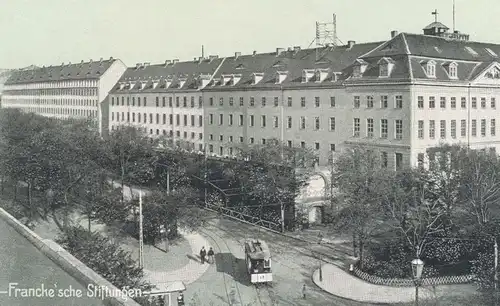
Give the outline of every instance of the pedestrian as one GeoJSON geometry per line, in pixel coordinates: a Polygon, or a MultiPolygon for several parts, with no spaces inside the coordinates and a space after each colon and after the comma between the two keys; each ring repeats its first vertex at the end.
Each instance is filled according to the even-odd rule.
{"type": "Polygon", "coordinates": [[[306,299],[306,284],[303,284],[302,290],[303,298],[304,299],[306,299]]]}
{"type": "Polygon", "coordinates": [[[208,263],[214,263],[214,252],[212,247],[211,246],[207,254],[208,256],[208,263]]]}
{"type": "Polygon", "coordinates": [[[200,255],[201,263],[204,264],[205,262],[205,258],[207,254],[204,245],[200,251],[200,255]]]}

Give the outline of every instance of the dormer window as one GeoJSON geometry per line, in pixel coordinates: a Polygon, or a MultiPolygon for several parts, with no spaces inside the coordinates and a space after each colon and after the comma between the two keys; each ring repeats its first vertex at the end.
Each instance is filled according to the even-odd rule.
{"type": "Polygon", "coordinates": [[[228,84],[232,77],[231,75],[221,75],[220,82],[222,87],[223,86],[224,86],[228,84]]]}
{"type": "Polygon", "coordinates": [[[172,77],[167,77],[166,82],[166,83],[165,87],[167,88],[171,88],[170,87],[172,84],[172,77]]]}
{"type": "Polygon", "coordinates": [[[311,79],[314,75],[314,70],[310,69],[304,69],[302,73],[302,83],[306,83],[311,80],[311,79]]]}
{"type": "Polygon", "coordinates": [[[332,73],[332,77],[331,81],[333,82],[337,82],[339,80],[339,76],[343,74],[340,72],[334,72],[332,73]]]}
{"type": "Polygon", "coordinates": [[[449,64],[447,68],[448,68],[447,71],[450,78],[452,78],[456,79],[458,77],[457,74],[457,66],[458,66],[456,62],[453,62],[449,64]]]}
{"type": "Polygon", "coordinates": [[[122,82],[120,83],[119,84],[119,90],[123,90],[125,86],[125,84],[126,83],[122,82]]]}
{"type": "Polygon", "coordinates": [[[253,73],[253,83],[254,85],[259,83],[263,78],[264,77],[264,73],[253,73]]]}
{"type": "Polygon", "coordinates": [[[490,56],[494,57],[498,57],[498,56],[493,50],[489,48],[485,48],[486,52],[487,51],[490,56]]]}
{"type": "Polygon", "coordinates": [[[233,85],[233,86],[237,84],[238,84],[241,79],[242,75],[240,74],[233,74],[232,77],[231,81],[231,85],[233,85]]]}
{"type": "Polygon", "coordinates": [[[390,58],[385,57],[381,59],[380,59],[377,64],[379,65],[379,77],[389,77],[392,71],[394,65],[394,61],[390,58]]]}
{"type": "Polygon", "coordinates": [[[427,76],[427,77],[434,78],[436,77],[436,64],[432,59],[425,64],[425,72],[427,76]]]}
{"type": "Polygon", "coordinates": [[[147,82],[148,81],[141,81],[140,85],[141,83],[141,88],[139,89],[144,90],[145,89],[147,82]]]}
{"type": "Polygon", "coordinates": [[[365,61],[361,59],[357,59],[354,64],[353,67],[353,72],[352,76],[355,78],[361,77],[366,70],[368,63],[365,61]]]}
{"type": "Polygon", "coordinates": [[[329,70],[327,69],[317,69],[315,72],[315,81],[319,83],[324,81],[328,75],[329,70]]]}
{"type": "Polygon", "coordinates": [[[281,84],[286,78],[288,74],[288,71],[277,71],[276,74],[276,78],[275,80],[276,84],[281,84]]]}
{"type": "Polygon", "coordinates": [[[153,80],[153,89],[157,88],[158,84],[159,84],[159,80],[153,80]]]}
{"type": "Polygon", "coordinates": [[[130,82],[128,85],[128,89],[131,90],[135,87],[135,82],[130,82]]]}
{"type": "Polygon", "coordinates": [[[475,50],[468,46],[465,46],[465,50],[470,53],[470,54],[474,56],[478,56],[478,54],[475,50]]]}
{"type": "Polygon", "coordinates": [[[204,75],[203,74],[199,76],[198,81],[198,86],[202,88],[206,87],[210,82],[211,80],[211,76],[210,74],[204,75]]]}
{"type": "Polygon", "coordinates": [[[187,80],[187,78],[186,77],[183,77],[179,78],[179,88],[182,88],[186,82],[187,80]]]}

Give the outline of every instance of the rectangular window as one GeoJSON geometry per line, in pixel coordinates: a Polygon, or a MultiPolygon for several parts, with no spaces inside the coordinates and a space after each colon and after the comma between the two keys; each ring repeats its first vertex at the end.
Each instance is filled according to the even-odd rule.
{"type": "Polygon", "coordinates": [[[263,115],[261,117],[261,127],[266,127],[266,117],[267,116],[263,115]]]}
{"type": "Polygon", "coordinates": [[[368,96],[366,97],[367,99],[367,108],[373,108],[373,96],[368,96]]]}
{"type": "Polygon", "coordinates": [[[353,136],[355,137],[359,137],[360,135],[360,118],[354,118],[353,123],[353,136]]]}
{"type": "Polygon", "coordinates": [[[445,139],[446,137],[446,120],[440,120],[440,137],[441,139],[445,139]]]}
{"type": "Polygon", "coordinates": [[[287,128],[290,129],[292,128],[292,118],[293,117],[289,116],[287,118],[287,128]]]}
{"type": "Polygon", "coordinates": [[[254,116],[252,115],[250,115],[250,120],[249,124],[252,128],[254,125],[254,116]]]}
{"type": "Polygon", "coordinates": [[[306,128],[306,118],[303,116],[301,116],[300,119],[300,129],[302,129],[302,130],[306,128]]]}
{"type": "MultiPolygon", "coordinates": [[[[159,107],[159,97],[156,97],[155,101],[156,103],[156,107],[159,107]]],[[[127,103],[128,105],[128,101],[127,99],[127,103]]]]}
{"type": "Polygon", "coordinates": [[[442,109],[446,108],[446,97],[440,97],[440,108],[442,109]]]}
{"type": "Polygon", "coordinates": [[[231,126],[233,125],[233,114],[229,114],[229,120],[228,125],[231,126]]]}
{"type": "Polygon", "coordinates": [[[273,124],[274,128],[278,128],[279,126],[279,120],[278,116],[273,116],[273,124]]]}
{"type": "Polygon", "coordinates": [[[209,114],[209,124],[212,125],[213,125],[213,114],[209,114]]]}
{"type": "Polygon", "coordinates": [[[278,107],[279,105],[279,98],[278,97],[274,97],[274,107],[278,107]]]}
{"type": "Polygon", "coordinates": [[[387,152],[381,152],[381,163],[383,168],[387,168],[388,166],[388,156],[387,152]]]}
{"type": "Polygon", "coordinates": [[[461,122],[461,137],[465,137],[467,132],[467,123],[465,119],[462,119],[461,122]]]}
{"type": "Polygon", "coordinates": [[[187,115],[184,115],[183,118],[183,122],[184,124],[182,125],[187,126],[188,124],[188,119],[187,115]]]}
{"type": "Polygon", "coordinates": [[[177,108],[180,107],[180,97],[177,96],[176,99],[176,106],[177,108]]]}
{"type": "Polygon", "coordinates": [[[169,124],[172,125],[173,125],[173,114],[169,114],[169,124]]]}
{"type": "Polygon", "coordinates": [[[387,95],[383,95],[382,94],[380,102],[381,104],[381,106],[379,107],[384,108],[388,108],[388,97],[387,95]]]}
{"type": "Polygon", "coordinates": [[[292,97],[288,97],[287,100],[287,105],[288,107],[292,107],[292,97]]]}
{"type": "Polygon", "coordinates": [[[180,124],[180,115],[178,114],[176,114],[176,125],[179,126],[180,124]]]}
{"type": "Polygon", "coordinates": [[[330,117],[329,122],[329,130],[331,131],[335,131],[336,125],[335,117],[330,117]]]}
{"type": "Polygon", "coordinates": [[[496,134],[496,121],[495,119],[491,119],[490,122],[490,132],[491,136],[495,136],[496,134]]]}
{"type": "Polygon", "coordinates": [[[203,126],[203,117],[204,116],[200,115],[198,117],[198,126],[201,127],[203,126]]]}
{"type": "Polygon", "coordinates": [[[464,109],[466,108],[467,104],[467,102],[466,97],[461,97],[461,108],[464,109]]]}
{"type": "Polygon", "coordinates": [[[423,169],[424,167],[424,154],[422,153],[418,153],[417,158],[417,166],[419,169],[423,169]]]}
{"type": "Polygon", "coordinates": [[[185,95],[183,98],[183,107],[186,108],[187,106],[187,98],[185,95]]]}
{"type": "Polygon", "coordinates": [[[395,120],[395,139],[401,140],[403,137],[403,120],[395,120]]]}
{"type": "Polygon", "coordinates": [[[477,122],[474,118],[471,122],[471,136],[477,136],[477,122]]]}
{"type": "Polygon", "coordinates": [[[398,171],[402,169],[403,163],[403,154],[401,153],[395,153],[395,170],[398,171]]]}
{"type": "Polygon", "coordinates": [[[264,107],[266,106],[266,97],[262,97],[261,100],[261,106],[264,107]]]}
{"type": "Polygon", "coordinates": [[[224,99],[225,98],[221,97],[219,99],[219,106],[223,106],[224,104],[224,99]]]}
{"type": "Polygon", "coordinates": [[[456,97],[451,97],[450,100],[450,106],[452,109],[456,109],[456,97]]]}
{"type": "Polygon", "coordinates": [[[249,104],[252,108],[255,104],[255,100],[254,97],[250,97],[250,101],[249,104]]]}
{"type": "Polygon", "coordinates": [[[330,97],[330,107],[336,107],[336,100],[334,96],[330,97]]]}
{"type": "Polygon", "coordinates": [[[231,97],[229,99],[229,106],[233,106],[234,104],[234,99],[235,98],[231,97]]]}
{"type": "Polygon", "coordinates": [[[423,109],[424,107],[424,97],[422,96],[418,96],[417,101],[418,107],[419,109],[423,109]]]}
{"type": "Polygon", "coordinates": [[[243,126],[244,122],[243,124],[244,118],[244,116],[243,115],[239,115],[239,126],[243,126]]]}
{"type": "Polygon", "coordinates": [[[316,108],[320,107],[320,97],[315,97],[315,106],[316,108]]]}
{"type": "Polygon", "coordinates": [[[305,97],[301,97],[301,107],[306,107],[306,98],[305,97]]]}
{"type": "Polygon", "coordinates": [[[367,137],[369,138],[373,138],[374,134],[374,122],[373,118],[368,118],[367,121],[367,137]]]}
{"type": "Polygon", "coordinates": [[[397,95],[395,98],[395,108],[401,109],[402,107],[403,109],[403,96],[401,95],[397,95]]]}
{"type": "Polygon", "coordinates": [[[173,97],[169,97],[169,107],[173,107],[173,97]]]}
{"type": "Polygon", "coordinates": [[[213,106],[214,104],[214,102],[213,97],[210,97],[209,100],[209,106],[213,106]]]}
{"type": "Polygon", "coordinates": [[[320,119],[319,117],[315,117],[315,124],[314,128],[317,132],[320,128],[320,119]]]}
{"type": "Polygon", "coordinates": [[[159,124],[160,122],[160,115],[158,114],[156,114],[156,124],[159,124]]]}
{"type": "Polygon", "coordinates": [[[224,118],[223,114],[219,114],[219,125],[223,125],[223,116],[224,118]]]}
{"type": "Polygon", "coordinates": [[[473,108],[477,108],[477,99],[476,97],[472,97],[472,103],[471,101],[472,107],[473,108]]]}
{"type": "Polygon", "coordinates": [[[335,152],[336,151],[336,147],[335,144],[330,144],[330,150],[331,152],[335,152]]]}
{"type": "Polygon", "coordinates": [[[429,138],[434,139],[435,137],[435,122],[434,120],[430,120],[429,123],[429,138]]]}
{"type": "Polygon", "coordinates": [[[245,98],[241,97],[239,99],[239,104],[240,106],[244,106],[244,99],[245,98]]]}
{"type": "Polygon", "coordinates": [[[451,120],[451,136],[454,140],[455,139],[457,135],[455,134],[457,134],[456,131],[456,120],[451,120]]]}
{"type": "Polygon", "coordinates": [[[360,96],[354,96],[354,99],[353,104],[354,108],[359,108],[360,106],[360,96]]]}
{"type": "Polygon", "coordinates": [[[481,136],[484,137],[486,136],[486,119],[481,119],[481,136]]]}
{"type": "Polygon", "coordinates": [[[429,97],[429,107],[430,109],[434,109],[435,107],[435,98],[436,97],[433,96],[429,97]]]}
{"type": "Polygon", "coordinates": [[[481,108],[486,108],[486,98],[482,97],[481,100],[481,108]]]}
{"type": "Polygon", "coordinates": [[[492,110],[493,109],[497,108],[496,107],[496,98],[494,97],[492,97],[490,102],[492,110]]]}
{"type": "Polygon", "coordinates": [[[195,126],[195,117],[196,116],[192,115],[191,114],[190,119],[191,126],[195,126]]]}
{"type": "Polygon", "coordinates": [[[149,114],[149,123],[152,124],[153,122],[153,114],[149,114]]]}
{"type": "Polygon", "coordinates": [[[424,137],[424,122],[423,120],[419,120],[418,123],[418,137],[419,139],[423,139],[424,137]]]}
{"type": "Polygon", "coordinates": [[[381,131],[380,137],[385,139],[386,138],[388,137],[388,123],[387,119],[381,119],[380,123],[381,127],[380,131],[381,131]]]}
{"type": "Polygon", "coordinates": [[[315,150],[319,150],[320,148],[320,144],[317,142],[315,142],[315,150]]]}

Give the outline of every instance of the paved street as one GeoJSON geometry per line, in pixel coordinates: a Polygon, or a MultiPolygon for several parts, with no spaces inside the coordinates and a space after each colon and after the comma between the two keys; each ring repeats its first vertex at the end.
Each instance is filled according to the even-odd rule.
{"type": "MultiPolygon", "coordinates": [[[[311,253],[307,244],[296,240],[262,230],[240,223],[225,219],[220,221],[214,219],[200,233],[206,237],[216,252],[216,263],[199,279],[187,287],[186,301],[190,301],[194,297],[195,301],[201,301],[201,306],[210,305],[234,305],[243,306],[254,305],[261,306],[290,305],[303,306],[308,305],[361,306],[366,304],[350,301],[335,297],[318,289],[311,281],[311,272],[317,267],[319,262],[316,256],[311,253]],[[241,242],[250,237],[258,237],[268,242],[272,252],[274,281],[272,287],[264,286],[258,289],[251,285],[245,270],[244,253],[241,242]],[[304,283],[307,287],[307,299],[303,300],[300,292],[304,283]]],[[[344,255],[339,252],[339,259],[344,255]]]]}
{"type": "Polygon", "coordinates": [[[83,305],[90,306],[105,305],[99,300],[88,298],[86,288],[79,283],[45,256],[28,241],[2,220],[0,220],[0,267],[0,292],[0,305],[18,306],[58,306],[83,305]],[[22,292],[18,291],[18,298],[14,297],[14,290],[11,290],[11,296],[9,296],[9,283],[18,283],[17,288],[21,289],[40,288],[43,286],[47,289],[55,289],[55,297],[20,297],[22,292]],[[76,290],[81,290],[83,297],[78,298],[74,297],[76,290]],[[61,289],[65,291],[60,292],[72,297],[65,298],[57,296],[61,289]]]}

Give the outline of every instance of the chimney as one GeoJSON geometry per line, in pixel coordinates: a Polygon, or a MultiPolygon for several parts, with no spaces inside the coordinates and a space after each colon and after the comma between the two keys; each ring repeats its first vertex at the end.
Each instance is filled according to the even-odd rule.
{"type": "Polygon", "coordinates": [[[216,55],[210,55],[209,58],[210,61],[212,61],[218,58],[218,56],[216,55]]]}
{"type": "Polygon", "coordinates": [[[171,60],[165,60],[165,66],[169,65],[170,63],[171,65],[171,60]]]}
{"type": "Polygon", "coordinates": [[[139,69],[141,67],[141,63],[136,63],[136,69],[139,69]]]}
{"type": "Polygon", "coordinates": [[[253,56],[254,56],[258,53],[257,52],[255,49],[253,52],[253,56]]]}
{"type": "Polygon", "coordinates": [[[101,64],[103,60],[103,59],[101,56],[100,61],[101,64]]]}
{"type": "Polygon", "coordinates": [[[112,61],[115,59],[112,57],[110,57],[109,60],[112,61]]]}
{"type": "Polygon", "coordinates": [[[391,38],[393,38],[397,36],[398,35],[398,31],[394,30],[392,31],[391,32],[391,38]]]}
{"type": "Polygon", "coordinates": [[[294,46],[293,49],[294,52],[297,52],[301,50],[301,47],[299,46],[294,46]]]}
{"type": "Polygon", "coordinates": [[[286,50],[283,48],[276,48],[276,56],[282,55],[280,54],[286,50]]]}
{"type": "Polygon", "coordinates": [[[204,57],[199,57],[198,59],[198,63],[202,63],[204,59],[204,57]]]}
{"type": "Polygon", "coordinates": [[[93,62],[92,58],[91,60],[90,58],[89,63],[92,64],[93,62]]]}
{"type": "Polygon", "coordinates": [[[241,52],[235,52],[235,60],[239,58],[241,56],[241,52]]]}
{"type": "Polygon", "coordinates": [[[84,62],[84,60],[81,60],[81,64],[85,63],[84,62]]]}
{"type": "Polygon", "coordinates": [[[179,62],[179,59],[174,59],[172,62],[172,64],[175,64],[179,62]]]}
{"type": "Polygon", "coordinates": [[[143,68],[144,70],[146,66],[147,68],[150,64],[150,62],[145,62],[143,65],[143,68]]]}
{"type": "Polygon", "coordinates": [[[348,43],[348,48],[350,49],[355,45],[355,41],[351,40],[349,40],[348,43]]]}

